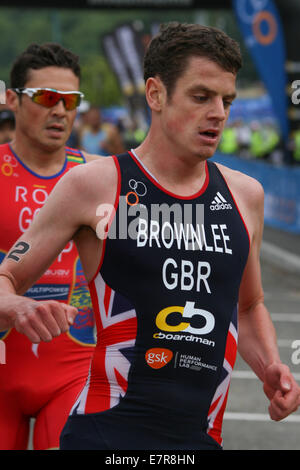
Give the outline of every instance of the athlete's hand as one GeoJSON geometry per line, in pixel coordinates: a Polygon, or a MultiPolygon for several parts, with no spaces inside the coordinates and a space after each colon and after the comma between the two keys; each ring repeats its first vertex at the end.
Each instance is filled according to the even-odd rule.
{"type": "Polygon", "coordinates": [[[283,419],[296,410],[300,404],[300,389],[289,369],[286,365],[279,363],[275,363],[268,366],[265,371],[265,376],[263,388],[265,393],[270,400],[269,413],[272,420],[279,421],[283,419]]]}
{"type": "Polygon", "coordinates": [[[14,326],[18,332],[26,335],[32,343],[38,343],[42,341],[48,342],[59,335],[68,331],[71,324],[73,324],[74,319],[78,312],[76,308],[63,303],[51,300],[39,302],[24,297],[23,300],[15,311],[14,326]]]}

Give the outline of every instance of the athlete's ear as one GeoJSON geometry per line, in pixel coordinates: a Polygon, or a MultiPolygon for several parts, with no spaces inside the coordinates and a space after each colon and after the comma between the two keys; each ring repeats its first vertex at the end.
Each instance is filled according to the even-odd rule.
{"type": "Polygon", "coordinates": [[[145,93],[148,104],[151,110],[159,112],[161,111],[164,100],[165,92],[165,88],[162,82],[159,77],[151,77],[147,79],[145,89],[145,93]]]}
{"type": "Polygon", "coordinates": [[[19,103],[19,98],[17,94],[17,93],[10,89],[7,89],[6,92],[6,104],[9,109],[14,112],[18,109],[19,103]]]}

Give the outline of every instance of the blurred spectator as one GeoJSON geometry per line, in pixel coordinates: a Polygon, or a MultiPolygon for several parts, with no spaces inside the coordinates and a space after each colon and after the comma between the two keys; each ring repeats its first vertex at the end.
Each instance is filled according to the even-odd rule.
{"type": "Polygon", "coordinates": [[[299,128],[292,132],[290,143],[290,148],[292,156],[292,159],[293,163],[300,163],[300,126],[299,128]]]}
{"type": "Polygon", "coordinates": [[[280,138],[279,134],[272,123],[268,121],[262,122],[254,121],[251,125],[251,131],[250,152],[251,156],[255,158],[272,159],[273,152],[275,152],[280,145],[280,138]]]}
{"type": "Polygon", "coordinates": [[[69,147],[74,148],[78,148],[80,147],[81,139],[82,134],[88,127],[86,120],[86,115],[90,108],[90,104],[87,100],[82,100],[78,108],[77,109],[77,115],[73,125],[73,128],[69,138],[66,144],[69,147]]]}
{"type": "Polygon", "coordinates": [[[119,127],[122,134],[123,141],[126,149],[134,148],[141,144],[141,143],[145,138],[147,134],[147,130],[143,129],[138,123],[136,119],[127,117],[127,119],[119,122],[119,127]]]}
{"type": "Polygon", "coordinates": [[[85,118],[86,125],[87,128],[83,130],[81,137],[81,148],[89,153],[103,155],[108,155],[123,153],[125,150],[120,132],[116,126],[110,123],[102,121],[101,112],[97,107],[93,106],[87,111],[85,118]]]}
{"type": "Polygon", "coordinates": [[[274,126],[270,120],[266,120],[265,124],[263,125],[264,147],[264,156],[265,158],[269,158],[272,154],[275,149],[280,145],[280,137],[274,126]]]}
{"type": "Polygon", "coordinates": [[[9,142],[13,139],[15,131],[15,121],[14,114],[8,109],[0,109],[0,144],[3,144],[9,142]]]}
{"type": "Polygon", "coordinates": [[[221,139],[219,146],[219,150],[223,153],[228,154],[236,154],[238,151],[238,138],[237,131],[234,125],[230,126],[227,126],[223,131],[221,139]]]}
{"type": "Polygon", "coordinates": [[[249,150],[251,138],[251,131],[250,127],[246,123],[241,120],[238,120],[236,126],[237,124],[237,135],[239,151],[240,156],[248,158],[249,156],[249,150]]]}
{"type": "Polygon", "coordinates": [[[263,157],[265,152],[264,145],[264,137],[262,131],[261,124],[257,121],[253,121],[251,124],[251,128],[250,147],[250,153],[252,157],[257,158],[261,158],[263,157]]]}
{"type": "Polygon", "coordinates": [[[78,148],[79,146],[80,139],[79,138],[78,132],[75,126],[74,126],[72,130],[68,140],[67,139],[66,146],[69,147],[74,148],[78,148]]]}
{"type": "MultiPolygon", "coordinates": [[[[283,163],[284,159],[284,152],[283,143],[280,137],[280,133],[275,123],[271,119],[260,120],[255,120],[248,123],[239,119],[227,124],[223,132],[218,150],[222,153],[227,154],[234,154],[246,159],[263,159],[277,165],[283,163]]],[[[300,162],[300,131],[299,133],[298,147],[300,162]]]]}

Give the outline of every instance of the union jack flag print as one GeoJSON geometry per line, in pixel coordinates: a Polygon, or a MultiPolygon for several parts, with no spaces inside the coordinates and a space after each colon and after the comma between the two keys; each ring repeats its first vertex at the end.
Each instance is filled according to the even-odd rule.
{"type": "Polygon", "coordinates": [[[231,377],[236,357],[238,336],[237,319],[237,308],[235,308],[230,325],[227,337],[225,353],[222,374],[210,407],[208,415],[208,434],[216,440],[221,446],[223,442],[221,435],[223,417],[227,401],[231,377]]]}
{"type": "Polygon", "coordinates": [[[97,343],[91,364],[89,374],[85,386],[72,409],[71,414],[93,413],[103,411],[117,405],[121,397],[126,394],[129,370],[133,359],[137,325],[135,310],[127,299],[109,287],[105,282],[99,272],[96,277],[89,285],[91,294],[97,328],[97,343]]]}

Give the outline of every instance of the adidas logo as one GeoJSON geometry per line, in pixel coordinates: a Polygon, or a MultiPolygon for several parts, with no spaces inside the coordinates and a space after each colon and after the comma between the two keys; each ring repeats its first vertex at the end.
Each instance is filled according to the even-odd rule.
{"type": "Polygon", "coordinates": [[[220,192],[217,192],[217,193],[212,202],[211,201],[210,209],[213,210],[219,210],[232,209],[232,205],[229,203],[227,203],[226,199],[222,196],[220,192]]]}

